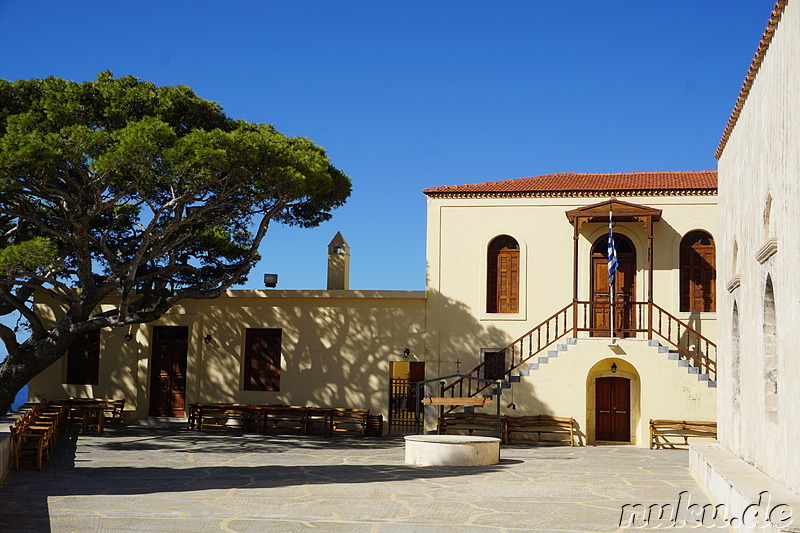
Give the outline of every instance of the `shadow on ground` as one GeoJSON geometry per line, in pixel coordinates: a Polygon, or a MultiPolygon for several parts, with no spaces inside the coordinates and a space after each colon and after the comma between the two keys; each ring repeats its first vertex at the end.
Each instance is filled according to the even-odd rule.
{"type": "Polygon", "coordinates": [[[5,485],[0,488],[0,531],[50,531],[48,500],[65,496],[98,495],[116,496],[232,489],[258,489],[316,484],[346,484],[443,478],[474,475],[504,469],[504,464],[479,469],[458,467],[412,467],[401,463],[385,464],[387,450],[403,448],[403,438],[373,439],[339,438],[334,439],[280,435],[261,436],[226,432],[191,432],[183,430],[131,427],[112,427],[102,436],[82,438],[78,446],[78,427],[70,426],[65,430],[53,455],[41,471],[29,470],[12,471],[5,485]],[[313,450],[333,451],[321,460],[332,464],[293,465],[292,455],[304,454],[313,450]],[[345,458],[352,459],[353,464],[341,464],[345,458]],[[359,452],[352,456],[346,452],[359,452]]]}

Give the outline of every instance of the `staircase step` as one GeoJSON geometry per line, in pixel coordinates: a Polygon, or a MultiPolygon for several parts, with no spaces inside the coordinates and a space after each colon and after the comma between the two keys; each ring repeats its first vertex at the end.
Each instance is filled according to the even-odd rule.
{"type": "Polygon", "coordinates": [[[556,350],[549,350],[547,353],[548,358],[554,358],[558,357],[558,351],[556,350]]]}
{"type": "Polygon", "coordinates": [[[512,375],[511,377],[510,375],[510,380],[512,383],[515,382],[520,382],[520,375],[512,375]]]}
{"type": "Polygon", "coordinates": [[[675,352],[669,352],[668,355],[668,360],[679,360],[680,358],[679,353],[675,352]]]}
{"type": "Polygon", "coordinates": [[[688,369],[687,369],[690,374],[699,374],[699,368],[695,367],[688,367],[688,369]]]}
{"type": "Polygon", "coordinates": [[[520,369],[519,372],[519,376],[524,377],[530,376],[530,369],[520,369]]]}
{"type": "Polygon", "coordinates": [[[679,367],[688,367],[688,361],[683,359],[679,359],[677,362],[679,367]]]}
{"type": "Polygon", "coordinates": [[[654,347],[656,346],[660,346],[660,342],[659,341],[654,339],[650,339],[649,341],[648,339],[648,346],[654,347]]]}
{"type": "Polygon", "coordinates": [[[667,353],[669,352],[669,348],[665,346],[660,346],[659,344],[658,348],[658,352],[661,353],[667,353]]]}
{"type": "Polygon", "coordinates": [[[712,388],[716,388],[717,386],[717,382],[714,380],[709,380],[707,383],[708,387],[712,388]]]}
{"type": "Polygon", "coordinates": [[[538,364],[547,364],[549,360],[549,358],[547,357],[538,357],[538,364]]]}
{"type": "Polygon", "coordinates": [[[571,338],[571,337],[566,339],[568,345],[576,345],[577,343],[577,338],[571,338]]]}
{"type": "Polygon", "coordinates": [[[557,347],[557,351],[566,351],[568,348],[567,344],[558,344],[557,347]]]}
{"type": "Polygon", "coordinates": [[[699,374],[698,375],[698,380],[701,381],[706,381],[710,380],[709,376],[710,375],[701,373],[699,374]]]}
{"type": "Polygon", "coordinates": [[[533,371],[538,370],[539,364],[537,363],[529,363],[529,371],[533,371]]]}

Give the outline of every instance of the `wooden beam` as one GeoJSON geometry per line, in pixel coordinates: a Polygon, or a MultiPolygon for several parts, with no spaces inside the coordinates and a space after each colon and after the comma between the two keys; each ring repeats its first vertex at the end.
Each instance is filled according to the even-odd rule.
{"type": "Polygon", "coordinates": [[[490,405],[492,402],[492,398],[472,397],[458,398],[460,397],[424,397],[421,402],[425,405],[456,406],[460,405],[464,406],[469,405],[490,405]]]}

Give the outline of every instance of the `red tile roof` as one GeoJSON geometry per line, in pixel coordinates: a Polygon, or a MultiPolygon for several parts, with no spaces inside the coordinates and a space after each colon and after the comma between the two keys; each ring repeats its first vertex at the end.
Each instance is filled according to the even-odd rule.
{"type": "Polygon", "coordinates": [[[721,156],[723,151],[735,126],[759,70],[772,40],[776,29],[780,21],[788,0],[777,0],[757,50],[754,56],[734,107],[720,141],[715,156],[718,160],[721,156]]]}
{"type": "Polygon", "coordinates": [[[704,171],[639,172],[633,173],[563,173],[499,181],[429,188],[422,190],[426,195],[434,197],[459,196],[628,196],[657,195],[716,194],[717,184],[717,171],[704,171]]]}

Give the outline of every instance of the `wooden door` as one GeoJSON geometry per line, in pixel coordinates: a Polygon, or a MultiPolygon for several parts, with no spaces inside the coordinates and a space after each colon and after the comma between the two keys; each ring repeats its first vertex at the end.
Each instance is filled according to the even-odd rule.
{"type": "MultiPolygon", "coordinates": [[[[635,334],[631,331],[635,326],[634,306],[630,304],[635,301],[635,285],[636,263],[635,249],[630,241],[622,236],[615,236],[619,266],[615,274],[614,287],[614,310],[615,314],[614,327],[614,337],[629,337],[635,334]]],[[[607,236],[597,240],[594,246],[591,260],[592,328],[591,336],[606,337],[610,336],[610,314],[611,310],[608,277],[607,236]]]]}
{"type": "Polygon", "coordinates": [[[613,377],[596,378],[596,398],[595,425],[596,431],[595,440],[604,441],[630,442],[630,380],[625,378],[613,377]]]}
{"type": "Polygon", "coordinates": [[[151,361],[150,416],[184,416],[185,408],[186,374],[188,346],[188,327],[153,327],[153,347],[151,361]]]}

